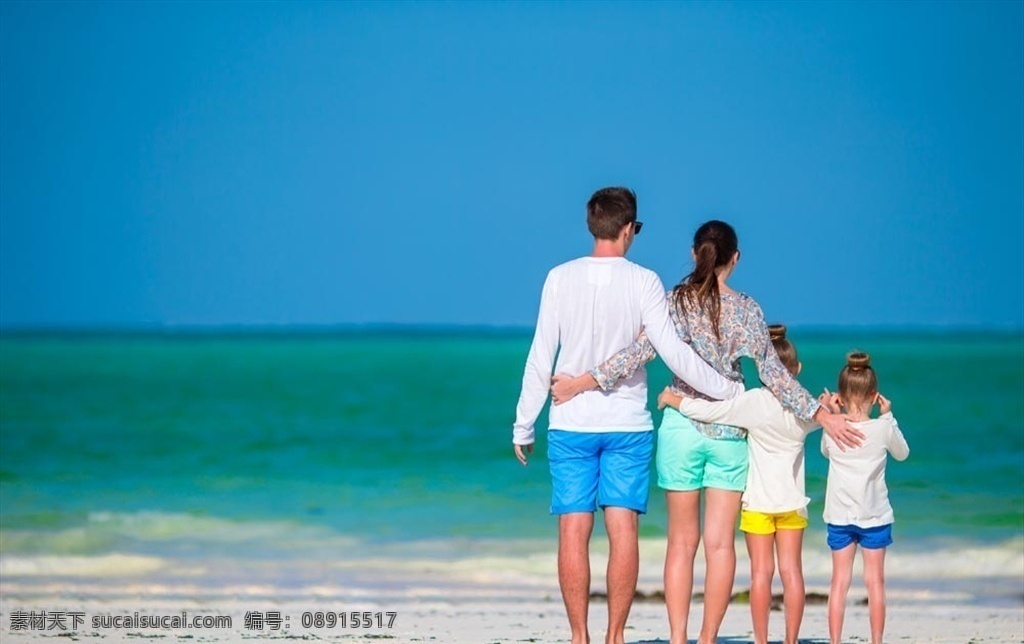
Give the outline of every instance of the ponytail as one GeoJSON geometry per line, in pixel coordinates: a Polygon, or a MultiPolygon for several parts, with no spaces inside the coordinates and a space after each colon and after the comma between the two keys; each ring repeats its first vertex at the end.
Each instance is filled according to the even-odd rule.
{"type": "Polygon", "coordinates": [[[715,337],[720,339],[720,291],[716,269],[727,264],[738,249],[738,241],[734,229],[727,223],[715,220],[711,220],[699,227],[694,237],[693,250],[695,258],[694,270],[681,281],[673,290],[673,298],[676,306],[682,311],[687,305],[694,306],[707,315],[710,320],[715,337]]]}

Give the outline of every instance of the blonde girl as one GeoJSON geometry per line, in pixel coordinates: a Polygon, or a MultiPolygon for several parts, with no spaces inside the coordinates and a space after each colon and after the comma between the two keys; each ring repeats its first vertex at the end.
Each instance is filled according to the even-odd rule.
{"type": "Polygon", "coordinates": [[[842,450],[827,434],[822,437],[821,449],[829,464],[824,514],[832,556],[833,567],[828,609],[830,641],[835,644],[841,642],[846,600],[851,580],[854,559],[859,544],[862,551],[864,582],[868,592],[869,618],[872,644],[882,644],[885,619],[884,560],[887,546],[892,544],[893,510],[889,502],[885,471],[888,453],[900,462],[909,456],[909,448],[891,411],[892,402],[879,393],[877,376],[866,353],[854,352],[848,355],[846,364],[839,376],[837,394],[828,394],[830,408],[838,412],[841,408],[866,437],[858,448],[842,450]],[[876,403],[881,416],[871,420],[870,414],[876,403]]]}

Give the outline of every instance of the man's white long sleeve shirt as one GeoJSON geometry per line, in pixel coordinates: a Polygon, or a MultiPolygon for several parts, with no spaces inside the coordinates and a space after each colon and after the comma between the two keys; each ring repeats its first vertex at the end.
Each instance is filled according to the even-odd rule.
{"type": "MultiPolygon", "coordinates": [[[[622,257],[583,257],[557,266],[549,272],[543,288],[536,330],[526,363],[513,432],[513,443],[523,445],[534,443],[534,424],[547,399],[553,373],[582,374],[630,344],[643,328],[657,352],[672,371],[696,389],[715,399],[733,398],[743,392],[743,384],[724,378],[679,339],[668,313],[668,307],[662,282],[655,273],[622,257]]],[[[550,407],[549,428],[558,430],[596,432],[652,430],[653,425],[647,402],[646,370],[642,368],[611,391],[592,390],[582,393],[564,404],[550,407]]]]}

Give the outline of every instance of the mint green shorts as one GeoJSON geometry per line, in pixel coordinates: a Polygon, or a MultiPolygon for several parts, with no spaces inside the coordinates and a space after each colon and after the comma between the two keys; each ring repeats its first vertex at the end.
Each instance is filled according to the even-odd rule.
{"type": "Polygon", "coordinates": [[[672,408],[666,408],[662,422],[658,430],[656,462],[659,488],[674,491],[689,491],[710,488],[742,492],[745,487],[748,465],[747,442],[743,439],[713,439],[702,434],[687,417],[672,408]]]}

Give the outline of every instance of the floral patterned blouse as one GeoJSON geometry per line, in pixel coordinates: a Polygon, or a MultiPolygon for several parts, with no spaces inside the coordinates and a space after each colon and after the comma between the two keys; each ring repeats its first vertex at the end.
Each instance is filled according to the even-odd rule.
{"type": "MultiPolygon", "coordinates": [[[[818,410],[820,404],[790,373],[782,364],[771,342],[761,307],[750,297],[741,293],[720,293],[720,339],[716,338],[709,318],[700,308],[692,305],[685,308],[678,306],[674,293],[668,292],[670,314],[680,339],[689,344],[700,356],[725,377],[743,383],[740,358],[747,357],[755,361],[761,381],[774,394],[781,404],[803,420],[810,420],[818,410]]],[[[642,331],[633,343],[590,371],[602,390],[612,389],[620,380],[629,377],[641,366],[655,357],[655,350],[642,331]]],[[[724,425],[692,422],[699,431],[711,438],[742,439],[746,437],[746,429],[724,425]]],[[[674,375],[671,387],[676,393],[693,398],[709,399],[674,375]]]]}

